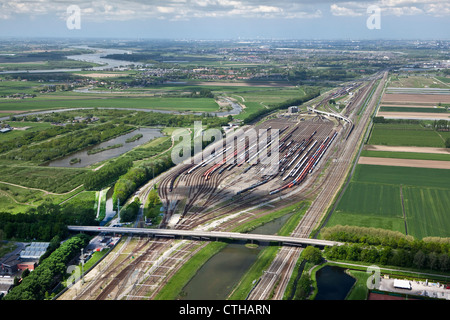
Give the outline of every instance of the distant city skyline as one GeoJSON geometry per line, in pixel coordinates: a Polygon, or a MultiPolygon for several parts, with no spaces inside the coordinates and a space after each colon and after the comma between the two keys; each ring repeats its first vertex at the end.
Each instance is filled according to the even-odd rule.
{"type": "Polygon", "coordinates": [[[282,0],[275,1],[261,0],[142,0],[92,1],[46,0],[8,1],[0,0],[0,37],[67,37],[124,38],[135,39],[139,38],[192,39],[258,39],[353,39],[357,40],[370,39],[423,39],[450,40],[450,0],[389,0],[367,1],[323,0],[302,0],[298,1],[282,0]]]}

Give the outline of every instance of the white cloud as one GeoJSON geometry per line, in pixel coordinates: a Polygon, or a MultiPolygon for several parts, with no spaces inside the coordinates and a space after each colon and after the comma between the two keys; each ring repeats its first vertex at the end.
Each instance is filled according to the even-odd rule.
{"type": "Polygon", "coordinates": [[[330,4],[330,12],[336,16],[347,16],[351,17],[356,16],[366,15],[366,11],[369,6],[374,5],[379,7],[382,15],[408,16],[413,15],[419,15],[424,14],[434,16],[446,16],[450,15],[450,0],[381,0],[377,1],[347,1],[330,4]]]}
{"type": "Polygon", "coordinates": [[[184,20],[207,17],[226,18],[267,18],[302,19],[323,17],[322,11],[328,7],[331,14],[344,17],[354,17],[367,15],[366,10],[371,5],[377,5],[381,8],[382,14],[399,16],[424,14],[432,16],[450,16],[450,0],[387,0],[363,1],[355,0],[351,1],[343,0],[303,0],[299,1],[289,0],[152,0],[120,0],[112,1],[102,0],[98,1],[90,0],[0,0],[0,19],[13,18],[18,15],[36,16],[46,14],[53,14],[64,20],[67,16],[66,10],[69,5],[76,4],[81,8],[82,19],[92,21],[151,19],[184,20]]]}
{"type": "Polygon", "coordinates": [[[360,12],[358,12],[351,8],[341,7],[336,4],[332,4],[330,7],[330,10],[333,15],[338,16],[348,16],[352,17],[356,16],[360,16],[363,14],[360,12]]]}

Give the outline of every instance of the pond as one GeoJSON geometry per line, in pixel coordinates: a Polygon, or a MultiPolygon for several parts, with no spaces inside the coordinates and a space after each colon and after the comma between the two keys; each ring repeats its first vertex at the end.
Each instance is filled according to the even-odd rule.
{"type": "Polygon", "coordinates": [[[345,272],[345,269],[338,267],[328,265],[317,271],[316,275],[318,292],[314,300],[344,300],[354,284],[356,280],[345,272]]]}
{"type": "Polygon", "coordinates": [[[60,159],[55,160],[48,163],[48,166],[55,167],[86,167],[96,163],[102,161],[114,158],[124,153],[129,151],[138,146],[148,142],[156,138],[163,136],[161,129],[151,128],[141,128],[131,132],[104,142],[94,146],[89,147],[60,159]],[[107,148],[116,145],[123,145],[121,146],[92,154],[88,154],[88,151],[94,149],[107,148]],[[126,140],[138,134],[144,135],[139,139],[132,142],[126,142],[126,140]],[[76,158],[81,160],[72,164],[71,165],[71,160],[76,158]]]}

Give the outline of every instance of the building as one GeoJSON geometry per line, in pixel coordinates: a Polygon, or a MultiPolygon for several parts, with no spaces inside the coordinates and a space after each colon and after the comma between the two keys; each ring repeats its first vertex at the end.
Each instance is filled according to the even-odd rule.
{"type": "Polygon", "coordinates": [[[292,106],[288,107],[288,109],[289,113],[298,113],[298,106],[292,106]]]}
{"type": "Polygon", "coordinates": [[[17,265],[19,262],[20,261],[18,257],[13,255],[14,256],[11,256],[2,261],[0,265],[0,275],[14,275],[16,272],[17,274],[18,269],[17,265]]]}
{"type": "Polygon", "coordinates": [[[46,251],[50,243],[46,242],[33,242],[23,250],[21,251],[20,256],[21,259],[39,259],[46,251]]]}

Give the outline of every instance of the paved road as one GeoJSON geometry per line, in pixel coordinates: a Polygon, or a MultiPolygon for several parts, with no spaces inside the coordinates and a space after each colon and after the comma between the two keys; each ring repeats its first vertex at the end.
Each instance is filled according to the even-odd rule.
{"type": "Polygon", "coordinates": [[[161,229],[134,228],[120,227],[103,227],[81,226],[67,226],[70,231],[87,232],[110,233],[136,234],[143,235],[166,236],[172,236],[195,237],[209,239],[219,238],[223,239],[246,240],[250,240],[266,242],[280,242],[286,245],[308,245],[325,246],[342,245],[342,243],[333,241],[294,237],[270,235],[251,234],[232,232],[205,231],[193,230],[161,229]]]}

